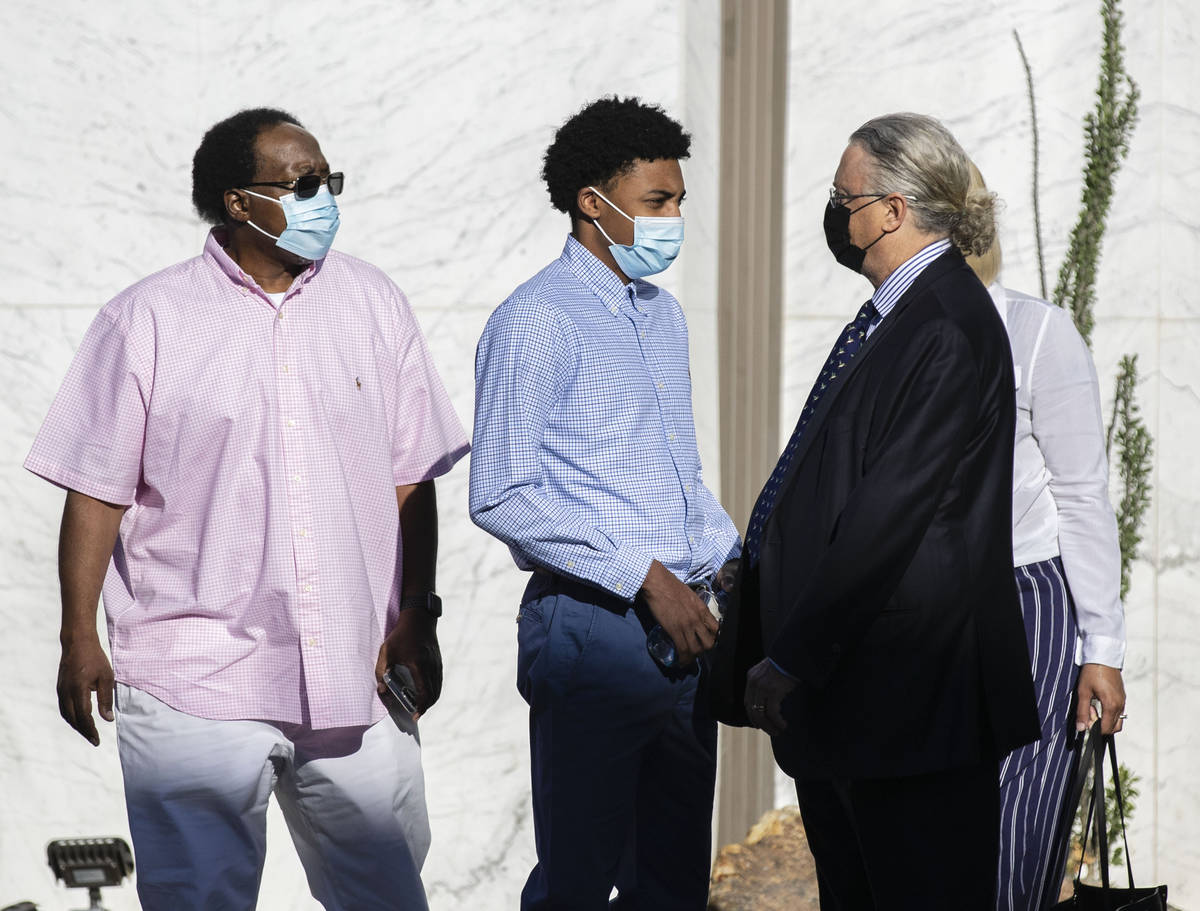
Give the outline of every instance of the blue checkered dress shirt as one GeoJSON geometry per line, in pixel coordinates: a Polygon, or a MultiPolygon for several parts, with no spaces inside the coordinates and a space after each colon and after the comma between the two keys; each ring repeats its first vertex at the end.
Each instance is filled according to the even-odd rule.
{"type": "Polygon", "coordinates": [[[625,284],[571,236],[560,257],[515,291],[489,318],[476,353],[476,404],[470,474],[470,513],[476,524],[507,544],[521,569],[542,567],[589,582],[626,599],[634,599],[654,558],[685,582],[706,579],[741,549],[735,526],[703,482],[693,422],[686,322],[678,302],[666,291],[642,279],[625,284]]]}

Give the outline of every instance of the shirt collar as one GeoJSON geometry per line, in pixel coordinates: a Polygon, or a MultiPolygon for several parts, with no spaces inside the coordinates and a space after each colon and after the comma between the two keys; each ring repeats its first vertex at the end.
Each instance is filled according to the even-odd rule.
{"type": "Polygon", "coordinates": [[[882,321],[925,268],[952,246],[950,240],[944,238],[926,246],[891,273],[873,294],[872,301],[882,321]]]}
{"type": "Polygon", "coordinates": [[[636,278],[628,284],[623,284],[613,270],[603,263],[572,235],[568,235],[560,261],[590,289],[594,292],[609,312],[616,317],[622,309],[631,306],[631,292],[640,310],[645,310],[645,300],[639,292],[643,290],[642,286],[654,287],[636,278]]]}
{"type": "MultiPolygon", "coordinates": [[[[247,273],[229,256],[224,247],[228,237],[227,230],[221,225],[210,230],[204,246],[203,257],[215,268],[225,275],[234,284],[255,290],[265,296],[266,294],[252,277],[247,273]]],[[[323,258],[312,263],[297,277],[288,291],[289,295],[313,278],[320,270],[324,262],[323,258]]]]}

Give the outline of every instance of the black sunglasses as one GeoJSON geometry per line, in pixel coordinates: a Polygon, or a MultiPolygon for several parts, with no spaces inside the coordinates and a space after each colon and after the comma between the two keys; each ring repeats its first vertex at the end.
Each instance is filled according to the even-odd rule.
{"type": "Polygon", "coordinates": [[[340,195],[344,186],[344,172],[332,172],[326,178],[316,174],[303,175],[290,182],[258,182],[246,184],[245,187],[256,187],[265,186],[282,188],[293,191],[297,199],[307,199],[313,197],[323,183],[327,183],[330,194],[334,196],[340,195]]]}

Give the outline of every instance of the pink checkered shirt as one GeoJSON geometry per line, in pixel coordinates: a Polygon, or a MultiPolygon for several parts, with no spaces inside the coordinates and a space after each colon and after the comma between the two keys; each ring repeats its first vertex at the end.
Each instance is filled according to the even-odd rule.
{"type": "Polygon", "coordinates": [[[378,268],[334,251],[297,278],[279,307],[223,252],[220,229],[211,232],[202,255],[140,281],[107,304],[92,323],[24,465],[57,485],[128,507],[103,589],[115,677],[185,712],[210,719],[261,719],[328,727],[373,724],[386,714],[375,690],[374,667],[381,641],[395,619],[401,587],[401,549],[395,488],[444,475],[468,449],[467,438],[442,386],[406,297],[378,268]]]}

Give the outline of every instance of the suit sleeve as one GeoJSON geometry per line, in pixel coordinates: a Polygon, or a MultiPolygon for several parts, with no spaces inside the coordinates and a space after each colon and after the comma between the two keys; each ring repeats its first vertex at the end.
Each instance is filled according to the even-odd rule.
{"type": "MultiPolygon", "coordinates": [[[[895,391],[880,399],[881,409],[874,413],[863,458],[863,473],[847,499],[836,524],[836,534],[790,610],[767,654],[778,667],[818,687],[832,675],[841,655],[852,649],[893,593],[927,531],[966,448],[974,436],[987,434],[988,427],[1014,415],[997,402],[986,416],[990,425],[980,427],[981,385],[976,356],[958,327],[940,320],[929,324],[911,339],[906,358],[886,380],[886,388],[895,391]]],[[[1000,370],[1011,361],[999,357],[1000,370]]]]}

